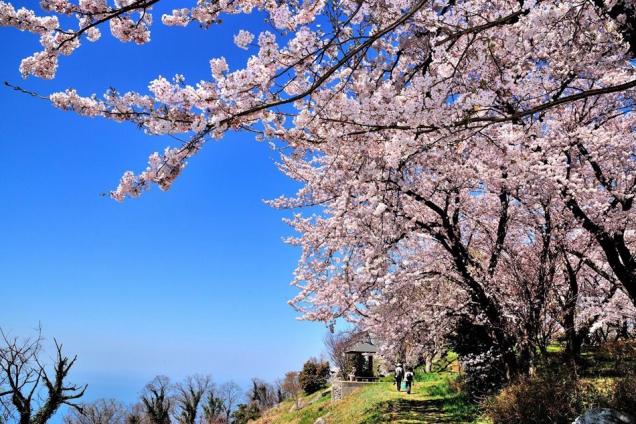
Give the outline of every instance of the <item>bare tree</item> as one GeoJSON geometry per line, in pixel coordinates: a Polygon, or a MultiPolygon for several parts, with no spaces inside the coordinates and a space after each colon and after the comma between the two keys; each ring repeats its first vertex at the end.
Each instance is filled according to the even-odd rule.
{"type": "Polygon", "coordinates": [[[252,378],[252,386],[247,393],[247,397],[249,398],[251,406],[255,406],[261,413],[273,407],[276,403],[276,390],[272,385],[258,378],[252,378]]]}
{"type": "Polygon", "coordinates": [[[0,333],[4,346],[0,348],[0,408],[5,419],[10,418],[14,419],[20,424],[44,424],[56,413],[60,406],[67,405],[81,412],[82,408],[80,404],[73,402],[83,396],[87,386],[81,387],[65,381],[77,358],[70,359],[62,354],[62,345],[55,340],[56,354],[52,367],[53,374],[47,373],[47,365],[42,362],[44,338],[39,327],[35,338],[20,339],[16,337],[11,337],[0,329],[0,333]]]}
{"type": "Polygon", "coordinates": [[[146,407],[142,402],[138,402],[129,407],[125,419],[125,424],[148,424],[148,420],[146,416],[146,407]]]}
{"type": "Polygon", "coordinates": [[[300,400],[300,395],[302,388],[299,379],[299,372],[293,371],[286,373],[284,379],[281,384],[281,388],[284,392],[286,394],[293,399],[295,403],[297,408],[299,407],[298,401],[300,400]]]}
{"type": "Polygon", "coordinates": [[[223,399],[215,393],[215,390],[210,390],[205,398],[202,408],[203,410],[201,424],[220,424],[227,423],[228,416],[227,416],[223,399]]]}
{"type": "Polygon", "coordinates": [[[108,399],[102,398],[90,403],[83,404],[83,413],[76,409],[70,409],[67,414],[63,419],[64,424],[124,424],[126,415],[126,411],[124,405],[114,399],[108,399]]]}
{"type": "Polygon", "coordinates": [[[220,386],[220,395],[223,400],[224,407],[226,415],[226,421],[229,422],[233,409],[237,407],[238,403],[242,398],[242,389],[236,382],[232,381],[227,382],[220,386]]]}
{"type": "Polygon", "coordinates": [[[154,378],[151,382],[147,384],[142,393],[141,399],[145,407],[148,420],[151,424],[170,424],[170,415],[172,404],[170,399],[173,387],[168,376],[160,375],[154,378]]]}
{"type": "Polygon", "coordinates": [[[175,399],[176,403],[176,416],[178,421],[183,424],[195,424],[197,416],[199,412],[202,399],[207,392],[213,388],[212,375],[201,375],[197,374],[193,376],[188,376],[184,382],[175,385],[177,395],[175,399]]]}
{"type": "Polygon", "coordinates": [[[326,352],[325,352],[332,365],[339,368],[341,375],[344,376],[347,371],[348,364],[345,352],[353,347],[358,343],[368,339],[368,335],[355,329],[351,330],[340,331],[335,333],[329,332],[323,337],[323,342],[326,352]]]}

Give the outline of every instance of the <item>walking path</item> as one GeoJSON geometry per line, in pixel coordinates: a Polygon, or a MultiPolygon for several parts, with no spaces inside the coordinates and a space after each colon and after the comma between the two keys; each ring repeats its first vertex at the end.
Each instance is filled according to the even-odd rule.
{"type": "Polygon", "coordinates": [[[401,392],[394,390],[389,393],[389,399],[384,400],[376,407],[378,414],[368,418],[361,423],[365,424],[386,423],[406,424],[411,423],[452,424],[469,424],[469,421],[459,421],[443,410],[444,400],[432,397],[425,394],[423,388],[430,384],[424,383],[417,383],[410,395],[403,391],[401,392]]]}
{"type": "Polygon", "coordinates": [[[403,391],[398,393],[394,385],[389,383],[380,383],[368,384],[346,396],[341,400],[332,403],[329,397],[322,397],[315,402],[304,407],[300,411],[291,409],[292,402],[287,402],[271,410],[255,423],[259,424],[312,424],[319,422],[330,424],[382,424],[386,423],[399,424],[429,423],[434,424],[471,424],[471,422],[458,420],[444,408],[449,402],[448,396],[445,398],[428,395],[436,390],[431,390],[438,382],[416,382],[410,395],[403,391]]]}

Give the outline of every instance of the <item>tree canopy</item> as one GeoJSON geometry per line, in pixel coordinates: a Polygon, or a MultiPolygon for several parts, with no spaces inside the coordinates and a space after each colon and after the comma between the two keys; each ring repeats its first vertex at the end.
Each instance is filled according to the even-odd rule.
{"type": "MultiPolygon", "coordinates": [[[[577,331],[632,314],[636,298],[633,201],[636,190],[634,123],[636,29],[635,4],[632,0],[400,0],[283,1],[269,0],[203,0],[162,16],[162,24],[173,26],[197,25],[208,31],[227,14],[262,13],[271,27],[255,35],[247,27],[234,36],[235,47],[253,52],[242,69],[230,69],[224,57],[210,57],[210,78],[190,86],[183,76],[151,80],[147,91],[118,92],[110,89],[101,97],[69,90],[48,96],[54,106],[80,115],[133,123],[148,134],[182,136],[181,145],[150,156],[148,168],[140,173],[126,172],[110,196],[118,201],[137,196],[154,184],[167,191],[187,163],[209,140],[222,138],[227,131],[249,130],[281,151],[280,170],[303,185],[296,195],[269,201],[274,208],[309,208],[315,215],[298,214],[288,222],[301,234],[287,241],[304,249],[294,279],[300,293],[291,303],[308,319],[328,322],[343,317],[381,336],[387,352],[433,347],[450,325],[485,329],[483,349],[465,354],[499,357],[508,374],[529,368],[549,322],[559,322],[568,335],[568,343],[577,344],[577,331]]],[[[20,69],[24,77],[54,78],[59,56],[72,54],[84,40],[97,41],[105,26],[121,42],[150,43],[152,8],[159,0],[81,0],[77,4],[64,0],[42,0],[43,15],[0,1],[0,24],[41,35],[42,50],[23,60],[20,69]],[[77,29],[61,28],[59,17],[77,17],[77,29]]]]}

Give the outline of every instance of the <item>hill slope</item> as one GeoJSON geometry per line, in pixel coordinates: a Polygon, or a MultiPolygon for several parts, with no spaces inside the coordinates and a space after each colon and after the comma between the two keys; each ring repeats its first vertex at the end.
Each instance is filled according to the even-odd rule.
{"type": "MultiPolygon", "coordinates": [[[[284,402],[268,412],[255,423],[260,424],[314,424],[319,417],[327,424],[428,423],[463,424],[474,423],[474,409],[465,406],[463,401],[449,383],[455,377],[445,374],[443,375],[430,375],[427,381],[415,383],[412,394],[396,391],[394,385],[390,383],[371,384],[348,395],[342,401],[332,402],[330,395],[324,397],[298,411],[290,411],[294,401],[284,402]]],[[[305,403],[312,399],[314,395],[302,399],[305,403]]]]}

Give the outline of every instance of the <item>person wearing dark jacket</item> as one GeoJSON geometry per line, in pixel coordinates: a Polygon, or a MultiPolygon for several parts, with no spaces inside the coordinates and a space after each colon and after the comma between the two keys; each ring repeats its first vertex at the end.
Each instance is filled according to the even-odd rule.
{"type": "Polygon", "coordinates": [[[411,393],[412,384],[414,379],[414,375],[413,371],[411,367],[408,367],[404,377],[406,384],[407,395],[411,393]]]}

